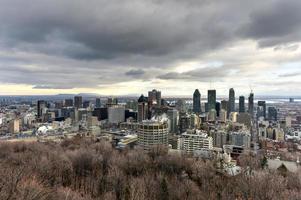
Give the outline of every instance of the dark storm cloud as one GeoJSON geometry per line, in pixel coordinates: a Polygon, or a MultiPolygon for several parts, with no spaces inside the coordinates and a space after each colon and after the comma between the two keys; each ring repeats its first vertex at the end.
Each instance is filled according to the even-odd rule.
{"type": "Polygon", "coordinates": [[[57,0],[47,1],[43,1],[31,0],[27,1],[13,0],[3,0],[0,9],[1,34],[5,44],[22,49],[70,57],[80,59],[107,59],[134,54],[135,55],[160,56],[172,54],[191,54],[191,50],[201,52],[218,47],[231,39],[231,29],[226,28],[227,22],[223,20],[226,8],[225,5],[212,2],[205,2],[189,1],[185,2],[177,1],[119,1],[115,0],[107,1],[98,1],[92,0],[88,2],[79,0],[69,0],[61,1],[57,0]],[[47,48],[43,48],[43,44],[50,44],[47,48]]]}
{"type": "Polygon", "coordinates": [[[130,70],[125,73],[127,76],[138,77],[139,77],[145,74],[145,71],[141,69],[133,69],[131,70],[130,70]]]}
{"type": "MultiPolygon", "coordinates": [[[[293,42],[297,41],[301,39],[301,11],[300,13],[301,5],[301,0],[291,0],[281,1],[277,0],[279,1],[274,1],[275,3],[268,6],[264,6],[255,11],[251,11],[250,16],[250,21],[243,26],[240,30],[243,35],[248,38],[253,38],[259,41],[259,44],[264,47],[265,46],[274,46],[278,44],[293,42]]],[[[262,4],[265,5],[265,3],[262,4]]]]}
{"type": "Polygon", "coordinates": [[[176,73],[171,70],[178,64],[187,60],[201,60],[202,56],[231,45],[240,40],[251,39],[258,41],[261,46],[274,46],[276,51],[287,43],[300,42],[300,0],[280,0],[252,1],[230,0],[226,1],[214,0],[168,0],[164,1],[156,0],[62,0],[0,0],[0,67],[1,73],[0,82],[32,84],[34,88],[55,88],[96,87],[102,85],[130,81],[134,78],[141,80],[149,80],[153,78],[167,79],[198,80],[202,81],[220,77],[226,77],[235,70],[229,66],[224,66],[219,69],[209,67],[205,69],[182,73],[176,73]]]}

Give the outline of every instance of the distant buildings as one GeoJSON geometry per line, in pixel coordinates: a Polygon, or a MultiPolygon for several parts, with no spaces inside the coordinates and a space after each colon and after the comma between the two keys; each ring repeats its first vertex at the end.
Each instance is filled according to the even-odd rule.
{"type": "Polygon", "coordinates": [[[82,96],[75,96],[74,99],[74,107],[78,109],[83,107],[83,103],[82,96]]]}
{"type": "Polygon", "coordinates": [[[14,119],[10,121],[9,126],[9,131],[11,134],[15,134],[20,132],[20,120],[18,119],[14,119]]]}
{"type": "Polygon", "coordinates": [[[250,148],[251,136],[250,132],[246,130],[241,130],[243,129],[236,131],[231,131],[227,132],[226,130],[215,130],[211,131],[211,135],[213,139],[213,146],[216,147],[222,148],[225,145],[231,145],[240,146],[246,148],[250,148]]]}
{"type": "Polygon", "coordinates": [[[40,120],[42,118],[43,114],[47,113],[46,112],[47,104],[47,102],[43,100],[39,100],[37,103],[37,116],[40,120]]]}
{"type": "Polygon", "coordinates": [[[65,99],[64,103],[64,107],[73,107],[73,99],[65,99]]]}
{"type": "Polygon", "coordinates": [[[258,124],[258,135],[261,140],[266,139],[268,139],[278,141],[284,141],[284,130],[281,128],[279,123],[275,122],[276,123],[271,123],[268,121],[259,121],[258,124]]]}
{"type": "Polygon", "coordinates": [[[95,107],[96,108],[100,108],[101,106],[101,99],[100,98],[96,98],[95,107]]]}
{"type": "Polygon", "coordinates": [[[254,115],[254,94],[255,93],[251,92],[248,99],[248,111],[251,116],[252,119],[254,115]]]}
{"type": "Polygon", "coordinates": [[[244,131],[241,131],[237,132],[230,132],[229,135],[229,144],[231,145],[240,146],[246,148],[250,148],[251,139],[251,135],[250,132],[244,131]]]}
{"type": "Polygon", "coordinates": [[[196,89],[193,95],[193,112],[196,113],[201,113],[201,95],[198,89],[196,89]]]}
{"type": "Polygon", "coordinates": [[[265,120],[266,118],[266,102],[264,101],[258,101],[257,110],[257,119],[260,119],[258,118],[263,117],[265,120]]]}
{"type": "Polygon", "coordinates": [[[277,109],[274,107],[268,107],[268,120],[273,121],[277,121],[278,117],[277,119],[277,109]]]}

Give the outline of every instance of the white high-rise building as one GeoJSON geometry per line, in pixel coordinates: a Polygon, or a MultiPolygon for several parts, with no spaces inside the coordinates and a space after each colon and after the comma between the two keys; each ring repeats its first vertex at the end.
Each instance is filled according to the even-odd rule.
{"type": "Polygon", "coordinates": [[[179,139],[178,140],[178,149],[186,151],[187,153],[191,153],[198,150],[207,149],[212,149],[213,147],[213,141],[212,137],[208,137],[207,133],[203,131],[194,129],[192,130],[187,130],[187,132],[183,133],[179,139]]]}

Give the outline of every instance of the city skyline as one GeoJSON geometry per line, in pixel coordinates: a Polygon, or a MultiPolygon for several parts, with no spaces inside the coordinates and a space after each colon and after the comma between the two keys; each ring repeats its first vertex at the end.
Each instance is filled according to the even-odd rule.
{"type": "Polygon", "coordinates": [[[301,82],[301,35],[300,10],[301,2],[297,0],[268,0],[264,2],[243,2],[236,0],[222,1],[156,1],[99,1],[93,0],[88,3],[80,0],[52,1],[44,1],[30,0],[25,2],[17,0],[2,0],[0,8],[0,95],[43,95],[93,93],[109,96],[128,95],[139,96],[155,88],[161,91],[166,96],[190,96],[197,87],[203,98],[209,89],[217,89],[217,96],[228,96],[229,88],[235,88],[236,99],[243,94],[247,100],[250,90],[254,91],[255,95],[301,96],[299,86],[301,82]]]}

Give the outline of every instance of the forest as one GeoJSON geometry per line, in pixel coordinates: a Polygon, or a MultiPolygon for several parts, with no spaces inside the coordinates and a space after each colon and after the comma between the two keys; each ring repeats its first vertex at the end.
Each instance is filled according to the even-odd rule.
{"type": "Polygon", "coordinates": [[[57,143],[28,143],[20,142],[12,143],[0,142],[0,200],[7,200],[109,200],[168,200],[237,199],[257,199],[261,200],[288,199],[301,199],[301,172],[293,174],[288,172],[278,171],[271,171],[263,168],[260,159],[249,155],[243,155],[241,159],[241,165],[244,169],[242,173],[236,176],[226,176],[217,170],[215,161],[199,159],[181,155],[168,154],[166,149],[159,147],[147,152],[138,148],[121,151],[114,149],[110,143],[105,141],[96,142],[89,139],[76,138],[57,143]]]}

